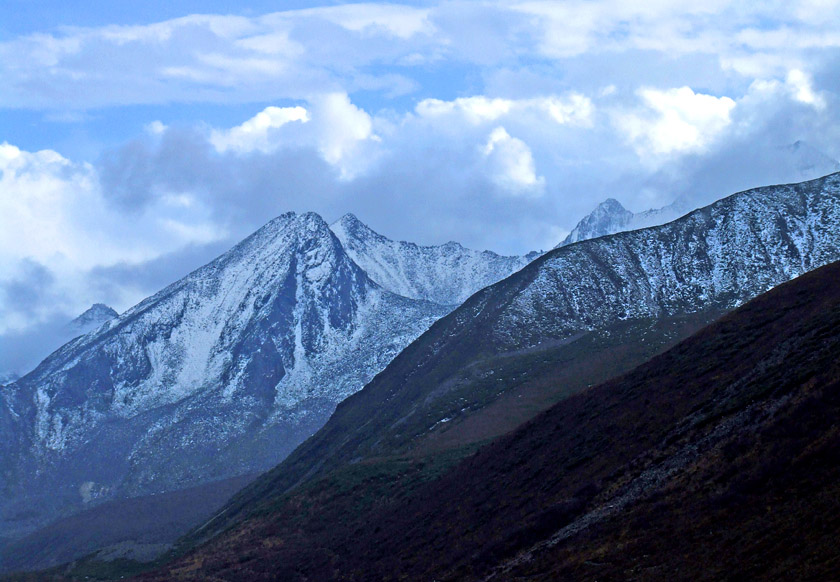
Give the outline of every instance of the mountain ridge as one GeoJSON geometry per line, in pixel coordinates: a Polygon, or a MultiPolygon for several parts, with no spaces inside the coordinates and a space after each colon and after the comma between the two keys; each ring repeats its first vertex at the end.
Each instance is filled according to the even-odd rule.
{"type": "MultiPolygon", "coordinates": [[[[460,385],[473,391],[475,384],[467,380],[473,369],[490,378],[506,353],[517,353],[574,339],[619,322],[713,309],[728,310],[798,275],[840,258],[840,173],[819,179],[799,184],[759,188],[735,194],[666,225],[589,240],[557,249],[539,257],[509,278],[479,291],[453,312],[436,322],[395,359],[364,388],[339,404],[329,422],[283,462],[240,493],[230,504],[224,518],[210,528],[224,529],[248,508],[249,500],[270,490],[277,496],[335,468],[368,459],[412,451],[412,443],[443,422],[456,423],[470,411],[470,393],[458,391],[460,385]]],[[[504,392],[489,392],[491,401],[504,392]]]]}
{"type": "MultiPolygon", "coordinates": [[[[324,423],[338,401],[359,389],[408,343],[435,320],[449,312],[454,306],[401,295],[375,281],[355,262],[330,226],[316,213],[289,213],[275,218],[221,256],[141,302],[88,335],[77,337],[48,356],[39,367],[0,393],[0,470],[4,471],[5,502],[0,502],[0,523],[6,536],[17,537],[54,518],[92,507],[109,500],[143,496],[216,482],[268,469],[324,423]]],[[[478,278],[461,272],[457,292],[471,292],[488,277],[503,277],[528,259],[475,252],[453,243],[432,248],[390,241],[353,219],[366,240],[397,248],[421,249],[427,267],[392,272],[424,289],[435,288],[431,279],[463,267],[480,273],[478,278]]],[[[32,534],[30,547],[37,546],[38,534],[32,534]]]]}
{"type": "Polygon", "coordinates": [[[348,213],[330,226],[354,261],[362,267],[374,281],[397,294],[416,299],[422,299],[445,305],[458,305],[478,290],[503,278],[519,269],[535,257],[537,252],[522,256],[502,256],[490,251],[476,251],[468,249],[453,241],[434,246],[424,246],[409,242],[391,240],[377,233],[360,221],[355,215],[348,213]]]}
{"type": "Polygon", "coordinates": [[[840,371],[836,357],[840,342],[840,292],[836,286],[840,261],[785,283],[756,298],[629,373],[571,396],[499,440],[461,457],[461,462],[418,484],[414,475],[434,461],[419,457],[393,461],[362,459],[269,503],[224,534],[141,579],[186,581],[215,577],[234,581],[335,579],[340,580],[652,579],[659,580],[777,579],[827,579],[836,571],[840,461],[837,454],[840,371]],[[388,479],[398,482],[382,498],[377,496],[388,479]]]}

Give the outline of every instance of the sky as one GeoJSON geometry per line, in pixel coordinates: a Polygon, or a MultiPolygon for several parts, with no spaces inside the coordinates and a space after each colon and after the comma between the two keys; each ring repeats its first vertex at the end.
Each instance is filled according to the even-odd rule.
{"type": "Polygon", "coordinates": [[[59,343],[61,326],[97,301],[122,311],[218,255],[275,216],[287,211],[316,211],[330,223],[349,211],[387,237],[433,245],[455,240],[471,248],[514,254],[553,247],[597,204],[611,196],[635,212],[679,201],[689,209],[749,187],[808,179],[833,170],[840,155],[840,2],[831,0],[748,2],[650,0],[631,4],[622,0],[374,3],[189,0],[161,2],[4,0],[0,7],[0,371],[24,373],[59,343]]]}

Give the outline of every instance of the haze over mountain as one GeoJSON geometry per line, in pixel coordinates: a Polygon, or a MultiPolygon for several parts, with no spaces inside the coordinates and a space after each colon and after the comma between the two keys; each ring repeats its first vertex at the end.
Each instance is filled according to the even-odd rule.
{"type": "Polygon", "coordinates": [[[96,329],[104,323],[120,315],[113,308],[101,303],[96,303],[68,324],[67,327],[68,332],[74,334],[74,337],[85,334],[96,329]]]}
{"type": "MultiPolygon", "coordinates": [[[[31,360],[33,356],[41,359],[68,341],[74,338],[94,330],[107,321],[118,316],[117,312],[107,305],[100,303],[96,303],[72,320],[61,325],[56,324],[56,329],[47,329],[34,347],[29,350],[23,348],[23,352],[30,351],[24,356],[18,356],[24,360],[31,360]]],[[[10,383],[16,380],[32,369],[20,369],[16,371],[0,371],[0,385],[10,383]]]]}
{"type": "MultiPolygon", "coordinates": [[[[71,341],[1,393],[0,426],[4,498],[0,501],[5,535],[20,534],[59,515],[106,500],[174,490],[264,470],[274,465],[326,421],[336,404],[371,380],[402,348],[453,307],[453,294],[433,296],[447,304],[402,296],[389,289],[392,280],[372,281],[318,215],[288,213],[275,219],[222,256],[113,319],[94,332],[71,341]]],[[[456,245],[434,248],[391,242],[356,222],[359,230],[346,240],[354,245],[354,255],[367,265],[372,261],[358,245],[365,240],[427,254],[415,261],[395,266],[389,273],[418,289],[432,289],[449,268],[464,277],[451,293],[468,293],[519,268],[528,259],[475,252],[456,245]],[[476,275],[464,271],[466,260],[476,275]]],[[[82,318],[85,325],[110,312],[97,306],[82,318]]]]}

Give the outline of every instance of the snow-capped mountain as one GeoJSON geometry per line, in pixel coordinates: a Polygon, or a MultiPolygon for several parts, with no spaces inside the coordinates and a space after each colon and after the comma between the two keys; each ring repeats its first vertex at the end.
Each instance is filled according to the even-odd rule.
{"type": "Polygon", "coordinates": [[[443,305],[458,305],[475,292],[506,277],[521,268],[539,254],[531,253],[525,256],[501,256],[489,251],[476,251],[468,249],[455,242],[437,246],[420,246],[411,242],[393,241],[377,233],[361,222],[352,214],[347,214],[330,226],[349,255],[375,281],[388,290],[406,297],[431,301],[443,305]]]}
{"type": "Polygon", "coordinates": [[[835,172],[840,171],[840,163],[823,152],[817,149],[808,143],[798,139],[797,141],[784,148],[791,158],[791,162],[793,167],[801,179],[809,179],[813,177],[835,172]]]}
{"type": "Polygon", "coordinates": [[[71,506],[97,500],[167,490],[267,469],[323,424],[338,402],[362,387],[404,347],[451,308],[397,295],[378,286],[350,257],[319,215],[288,213],[277,218],[225,254],[110,321],[92,333],[74,339],[47,358],[36,369],[3,390],[0,405],[0,470],[4,476],[1,510],[6,531],[23,530],[71,506]]]}
{"type": "Polygon", "coordinates": [[[579,241],[591,239],[615,233],[661,225],[676,219],[683,214],[681,205],[676,203],[657,209],[651,209],[637,214],[625,209],[616,199],[610,198],[597,206],[595,210],[580,221],[563,241],[554,248],[559,248],[579,241]]]}
{"type": "Polygon", "coordinates": [[[556,316],[538,328],[541,336],[564,336],[572,330],[587,329],[611,320],[652,317],[678,310],[695,311],[712,304],[731,308],[785,281],[840,258],[840,173],[800,184],[758,188],[731,196],[660,227],[621,233],[556,250],[527,268],[535,277],[501,312],[495,328],[497,334],[516,339],[516,344],[527,343],[536,328],[532,317],[549,312],[556,316]]]}
{"type": "MultiPolygon", "coordinates": [[[[442,422],[456,422],[474,413],[471,394],[458,391],[460,386],[479,386],[480,378],[471,383],[471,372],[494,367],[518,356],[538,353],[614,330],[624,322],[651,322],[663,317],[731,309],[779,284],[826,264],[840,260],[840,173],[810,182],[761,188],[733,195],[665,225],[588,240],[549,252],[506,279],[475,294],[414,342],[366,387],[343,402],[325,426],[271,473],[274,489],[281,492],[304,477],[368,457],[384,457],[411,448],[413,439],[426,434],[442,422]]],[[[504,393],[506,383],[497,385],[496,397],[504,393]]],[[[506,385],[517,386],[516,377],[506,385]]]]}
{"type": "Polygon", "coordinates": [[[15,381],[20,377],[17,373],[9,372],[0,373],[0,386],[11,383],[15,381]]]}
{"type": "Polygon", "coordinates": [[[71,337],[74,337],[88,333],[96,329],[106,322],[120,315],[112,308],[102,303],[95,303],[88,309],[66,325],[66,330],[71,337]]]}

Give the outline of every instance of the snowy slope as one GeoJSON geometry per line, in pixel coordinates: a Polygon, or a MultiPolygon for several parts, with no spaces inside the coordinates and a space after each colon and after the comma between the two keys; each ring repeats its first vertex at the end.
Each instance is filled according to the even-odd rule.
{"type": "Polygon", "coordinates": [[[3,511],[5,531],[21,531],[71,506],[102,499],[162,491],[267,469],[324,423],[338,402],[362,387],[406,345],[451,308],[392,294],[375,283],[350,259],[325,222],[318,215],[289,213],[277,218],[225,254],[92,332],[63,346],[29,374],[3,389],[0,407],[0,469],[6,476],[0,509],[32,510],[36,515],[16,521],[3,511]]]}
{"type": "Polygon", "coordinates": [[[526,256],[501,256],[489,251],[476,251],[468,249],[455,242],[451,242],[438,246],[420,246],[409,242],[393,241],[375,232],[351,214],[347,214],[330,226],[352,259],[366,271],[371,278],[385,288],[402,296],[430,301],[444,305],[457,305],[477,291],[506,277],[524,266],[538,254],[532,253],[526,256]]]}
{"type": "MultiPolygon", "coordinates": [[[[488,401],[458,390],[462,386],[488,390],[483,378],[493,379],[493,366],[529,354],[550,353],[553,346],[620,333],[621,322],[645,323],[661,317],[724,310],[735,307],[781,283],[826,264],[840,260],[840,173],[802,184],[761,188],[739,193],[665,225],[588,240],[551,251],[499,283],[479,291],[405,349],[383,372],[363,389],[343,402],[325,426],[269,475],[273,489],[281,493],[294,484],[360,459],[382,457],[410,449],[444,420],[455,423],[476,414],[488,401]],[[490,366],[489,375],[479,377],[490,366]]],[[[519,386],[519,375],[495,378],[499,383],[495,398],[519,386]]]]}
{"type": "Polygon", "coordinates": [[[798,184],[760,188],[736,194],[659,227],[616,234],[557,249],[528,267],[532,279],[506,306],[494,327],[499,335],[521,346],[538,329],[541,337],[562,337],[580,329],[591,329],[609,321],[699,310],[711,305],[733,307],[785,281],[840,258],[840,173],[798,184]],[[543,321],[547,312],[553,316],[543,321]]]}

